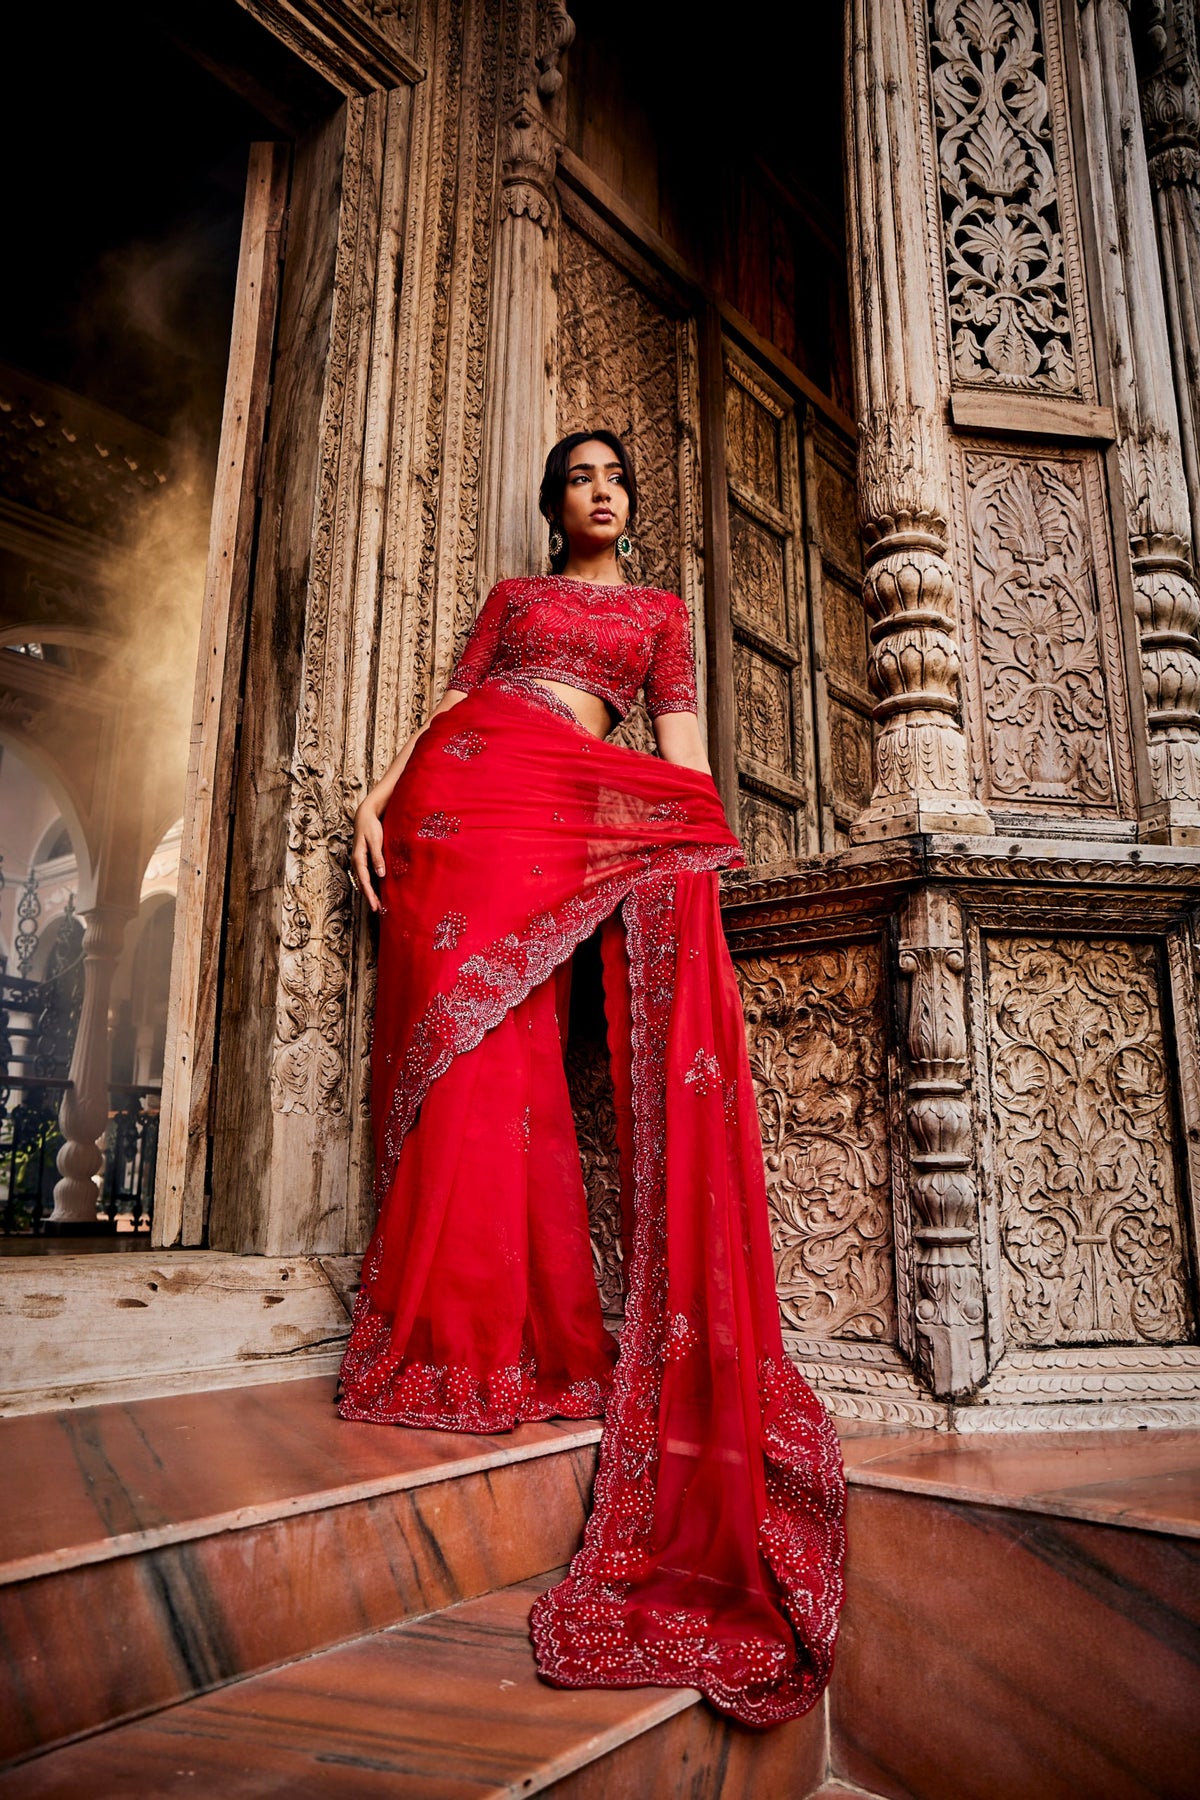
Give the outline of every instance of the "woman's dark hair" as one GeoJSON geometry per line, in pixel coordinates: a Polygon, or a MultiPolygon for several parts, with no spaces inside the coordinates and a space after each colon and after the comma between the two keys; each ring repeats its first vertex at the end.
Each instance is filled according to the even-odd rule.
{"type": "MultiPolygon", "coordinates": [[[[633,521],[637,506],[637,482],[630,453],[619,438],[605,429],[576,431],[555,444],[548,455],[539,493],[539,509],[552,526],[559,524],[562,504],[573,453],[585,442],[598,441],[610,448],[620,465],[629,502],[629,520],[633,521]]],[[[562,549],[550,558],[552,572],[561,573],[569,557],[569,545],[564,542],[562,549]]]]}

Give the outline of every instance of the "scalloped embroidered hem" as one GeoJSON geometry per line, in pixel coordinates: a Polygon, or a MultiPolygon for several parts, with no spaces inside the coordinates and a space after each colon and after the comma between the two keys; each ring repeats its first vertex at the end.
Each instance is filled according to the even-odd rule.
{"type": "Polygon", "coordinates": [[[574,1420],[603,1419],[608,1391],[597,1382],[569,1384],[554,1400],[531,1396],[511,1408],[455,1407],[443,1411],[434,1406],[408,1405],[392,1400],[373,1402],[346,1394],[337,1404],[337,1415],[348,1422],[363,1422],[486,1435],[508,1432],[523,1424],[559,1418],[574,1420]],[[586,1387],[587,1394],[576,1391],[586,1387]]]}
{"type": "Polygon", "coordinates": [[[350,1344],[341,1370],[342,1395],[337,1404],[338,1415],[345,1420],[484,1434],[510,1431],[520,1424],[558,1417],[578,1419],[603,1417],[612,1381],[590,1378],[560,1384],[540,1376],[535,1358],[526,1352],[517,1362],[480,1375],[464,1365],[422,1363],[389,1350],[390,1328],[387,1319],[372,1308],[367,1291],[360,1291],[355,1307],[350,1344]]]}

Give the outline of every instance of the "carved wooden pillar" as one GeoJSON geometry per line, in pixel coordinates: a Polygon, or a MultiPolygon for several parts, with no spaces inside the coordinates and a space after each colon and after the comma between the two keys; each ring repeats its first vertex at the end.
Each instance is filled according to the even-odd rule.
{"type": "Polygon", "coordinates": [[[1181,449],[1191,509],[1193,566],[1200,557],[1200,44],[1200,30],[1193,0],[1154,0],[1147,6],[1143,44],[1142,114],[1160,258],[1180,426],[1181,449]]]}
{"type": "Polygon", "coordinates": [[[104,1163],[97,1141],[107,1120],[109,1072],[109,1000],[114,973],[132,911],[124,906],[98,905],[88,909],[83,943],[84,985],[80,1016],[69,1071],[70,1086],[64,1093],[58,1121],[65,1141],[56,1157],[60,1176],[54,1191],[54,1207],[46,1224],[51,1230],[68,1232],[96,1224],[98,1192],[94,1178],[104,1163]]]}
{"type": "Polygon", "coordinates": [[[554,181],[558,147],[543,110],[539,87],[549,80],[545,70],[538,81],[530,44],[533,8],[523,4],[513,24],[519,38],[514,61],[518,88],[500,133],[501,162],[498,217],[493,255],[494,278],[481,515],[479,577],[484,591],[495,580],[539,567],[544,557],[546,529],[536,506],[544,459],[554,439],[556,408],[552,377],[556,311],[553,281],[557,259],[554,239],[557,216],[554,181]]]}
{"type": "Polygon", "coordinates": [[[921,28],[905,0],[853,0],[848,15],[849,44],[847,112],[850,290],[856,345],[856,396],[860,423],[859,500],[867,563],[863,597],[871,617],[871,671],[878,725],[873,798],[850,834],[860,842],[920,831],[991,832],[990,817],[971,791],[966,738],[961,725],[955,580],[947,557],[949,494],[938,375],[914,57],[921,28]]]}
{"type": "Polygon", "coordinates": [[[965,957],[960,906],[945,889],[923,888],[909,899],[903,912],[899,964],[907,983],[907,1114],[910,1142],[916,1357],[936,1394],[944,1398],[965,1395],[978,1385],[985,1372],[983,1289],[980,1262],[975,1134],[967,1084],[968,1050],[964,992],[965,957]]]}
{"type": "Polygon", "coordinates": [[[1200,605],[1191,562],[1192,531],[1149,174],[1146,162],[1127,0],[1093,0],[1079,11],[1079,43],[1092,187],[1098,218],[1102,297],[1108,332],[1121,475],[1129,521],[1152,774],[1168,834],[1173,841],[1200,841],[1200,605]]]}

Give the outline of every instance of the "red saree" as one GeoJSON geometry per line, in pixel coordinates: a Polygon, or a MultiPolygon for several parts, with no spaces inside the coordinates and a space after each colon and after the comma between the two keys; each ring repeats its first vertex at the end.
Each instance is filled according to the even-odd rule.
{"type": "Polygon", "coordinates": [[[567,1577],[535,1602],[530,1620],[541,1674],[560,1686],[691,1685],[738,1719],[763,1725],[806,1711],[828,1680],[842,1592],[845,1487],[836,1432],[823,1407],[784,1355],[776,1300],[759,1129],[736,980],[721,927],[716,869],[744,862],[710,776],[593,737],[553,693],[513,673],[492,675],[422,734],[387,808],[372,1069],[379,1211],[342,1372],[342,1417],[490,1433],[546,1416],[606,1416],[592,1514],[567,1577]],[[632,1223],[619,1360],[603,1324],[594,1284],[581,1173],[561,1057],[560,978],[574,948],[600,925],[614,1092],[632,1223]]]}

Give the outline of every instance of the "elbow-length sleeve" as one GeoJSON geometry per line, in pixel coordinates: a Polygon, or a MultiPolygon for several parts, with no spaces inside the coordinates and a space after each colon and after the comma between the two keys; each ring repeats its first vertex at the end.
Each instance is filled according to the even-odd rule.
{"type": "Polygon", "coordinates": [[[683,600],[673,596],[673,603],[658,631],[644,685],[645,707],[651,719],[668,712],[695,712],[697,708],[695,665],[689,615],[683,600]]]}
{"type": "Polygon", "coordinates": [[[469,693],[480,684],[491,667],[498,645],[507,602],[507,584],[502,582],[495,585],[488,595],[450,673],[446,687],[469,693]]]}

